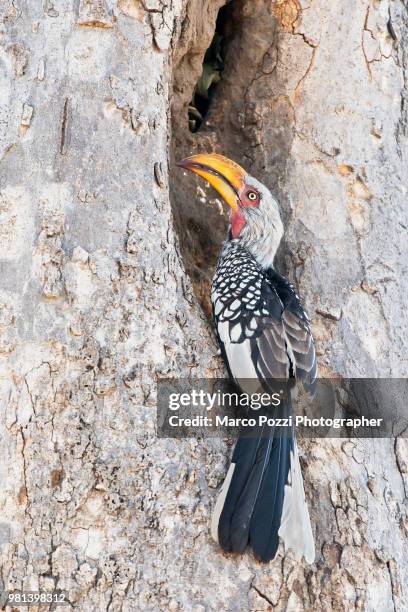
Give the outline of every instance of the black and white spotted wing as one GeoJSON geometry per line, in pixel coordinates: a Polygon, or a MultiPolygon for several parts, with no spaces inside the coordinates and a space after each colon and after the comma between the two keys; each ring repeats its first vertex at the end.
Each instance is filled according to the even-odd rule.
{"type": "Polygon", "coordinates": [[[283,277],[273,270],[263,270],[249,252],[234,241],[230,241],[225,246],[221,254],[214,278],[212,292],[213,313],[222,350],[232,377],[236,380],[250,378],[265,380],[269,378],[285,379],[292,375],[301,380],[308,391],[312,394],[315,387],[317,370],[315,349],[308,318],[292,285],[283,277]]]}

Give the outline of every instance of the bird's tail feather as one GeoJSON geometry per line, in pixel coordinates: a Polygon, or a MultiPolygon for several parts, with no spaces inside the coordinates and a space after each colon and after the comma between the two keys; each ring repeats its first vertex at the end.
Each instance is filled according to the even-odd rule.
{"type": "Polygon", "coordinates": [[[303,555],[308,563],[313,563],[315,554],[313,536],[305,497],[296,441],[293,434],[283,433],[281,428],[270,427],[261,438],[240,437],[233,453],[232,461],[214,510],[212,525],[212,535],[226,552],[243,552],[246,546],[250,545],[256,557],[265,562],[275,559],[279,544],[279,536],[283,541],[286,550],[291,549],[299,560],[303,555]]]}

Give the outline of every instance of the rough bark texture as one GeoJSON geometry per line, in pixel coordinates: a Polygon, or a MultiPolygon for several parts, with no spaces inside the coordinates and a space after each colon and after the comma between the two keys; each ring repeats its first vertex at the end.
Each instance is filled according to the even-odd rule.
{"type": "Polygon", "coordinates": [[[280,269],[296,282],[312,319],[323,373],[350,376],[407,376],[407,140],[408,17],[405,1],[233,0],[229,6],[226,67],[205,127],[195,135],[188,134],[187,108],[222,0],[175,0],[167,4],[156,0],[47,0],[43,3],[7,0],[1,4],[0,73],[0,328],[1,450],[0,539],[2,588],[67,589],[75,608],[83,610],[344,610],[406,610],[408,581],[408,449],[405,441],[309,441],[302,446],[305,482],[317,544],[317,561],[311,568],[282,557],[265,567],[247,554],[236,558],[223,555],[209,538],[209,520],[218,487],[226,471],[230,448],[221,440],[157,440],[155,436],[155,382],[159,376],[213,375],[223,371],[208,321],[197,299],[205,306],[211,269],[226,223],[213,205],[213,195],[168,163],[169,157],[213,147],[236,159],[278,193],[288,230],[279,257],[280,269]]]}

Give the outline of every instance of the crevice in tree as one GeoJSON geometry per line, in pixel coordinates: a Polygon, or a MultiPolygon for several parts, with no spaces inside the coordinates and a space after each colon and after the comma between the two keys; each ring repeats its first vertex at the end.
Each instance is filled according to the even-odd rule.
{"type": "Polygon", "coordinates": [[[201,73],[194,88],[193,95],[188,107],[188,112],[189,128],[191,132],[198,132],[208,113],[213,98],[217,90],[217,85],[222,78],[222,74],[224,69],[224,62],[228,41],[228,27],[231,17],[231,0],[228,0],[227,4],[221,8],[217,16],[214,35],[210,45],[207,49],[204,56],[201,73]]]}
{"type": "MultiPolygon", "coordinates": [[[[218,255],[227,231],[229,212],[220,202],[215,192],[202,180],[176,166],[176,162],[184,157],[200,152],[214,151],[230,157],[268,186],[282,202],[279,186],[285,173],[294,131],[294,114],[290,103],[279,91],[280,84],[275,79],[280,29],[270,3],[266,0],[250,3],[246,0],[213,0],[204,15],[200,4],[193,1],[187,5],[186,13],[173,48],[172,135],[170,169],[170,186],[174,223],[185,268],[191,280],[195,294],[207,315],[211,317],[210,290],[211,282],[218,255]],[[204,65],[216,61],[206,71],[219,71],[219,76],[209,80],[208,97],[203,107],[198,105],[197,84],[202,78],[204,65]],[[196,123],[191,108],[193,104],[201,112],[196,123]],[[268,143],[273,142],[273,148],[264,145],[264,133],[268,143]]],[[[289,209],[288,203],[283,202],[283,217],[289,209]]]]}
{"type": "Polygon", "coordinates": [[[67,131],[68,111],[68,107],[69,101],[67,97],[64,102],[63,112],[62,119],[61,127],[60,148],[60,153],[61,155],[65,155],[66,151],[66,141],[67,131]]]}

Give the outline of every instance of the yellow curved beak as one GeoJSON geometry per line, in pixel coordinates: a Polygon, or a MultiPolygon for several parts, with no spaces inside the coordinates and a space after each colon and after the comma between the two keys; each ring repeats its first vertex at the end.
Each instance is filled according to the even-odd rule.
{"type": "Polygon", "coordinates": [[[231,160],[221,155],[214,153],[209,154],[200,154],[191,156],[182,160],[177,165],[183,168],[190,170],[208,181],[216,190],[233,211],[237,210],[239,205],[239,195],[244,185],[247,174],[243,168],[231,160]]]}

